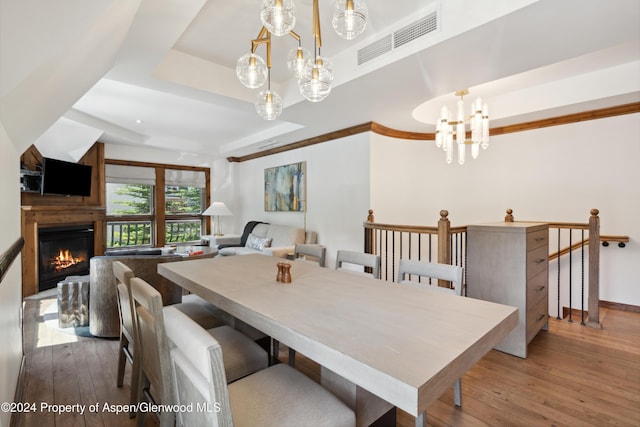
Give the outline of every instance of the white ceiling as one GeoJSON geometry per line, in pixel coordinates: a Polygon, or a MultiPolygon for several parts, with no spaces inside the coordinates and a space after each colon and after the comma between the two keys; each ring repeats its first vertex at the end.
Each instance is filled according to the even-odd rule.
{"type": "MultiPolygon", "coordinates": [[[[488,0],[482,1],[366,0],[369,10],[369,24],[363,36],[350,42],[337,37],[330,26],[332,1],[320,0],[323,53],[335,62],[336,75],[334,88],[328,98],[319,104],[306,101],[298,94],[296,82],[286,73],[285,56],[297,43],[290,37],[273,38],[272,86],[284,97],[285,109],[278,121],[264,121],[256,115],[253,103],[258,90],[246,89],[235,78],[235,62],[250,49],[250,41],[260,31],[259,0],[142,0],[138,12],[121,46],[112,69],[87,92],[35,144],[52,157],[75,157],[98,139],[103,142],[161,149],[216,158],[244,155],[370,121],[405,131],[433,132],[433,122],[441,105],[455,105],[454,91],[469,86],[473,98],[480,96],[488,102],[493,124],[502,125],[640,100],[640,2],[633,0],[488,0]],[[356,62],[357,50],[435,11],[439,15],[439,29],[359,67],[356,62]]],[[[302,36],[304,46],[311,49],[311,0],[296,0],[296,32],[302,36]]],[[[263,46],[256,52],[264,56],[263,46]]]]}

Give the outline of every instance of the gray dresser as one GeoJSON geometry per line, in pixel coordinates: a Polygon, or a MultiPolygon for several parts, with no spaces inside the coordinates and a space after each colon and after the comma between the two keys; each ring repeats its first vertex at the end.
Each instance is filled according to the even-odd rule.
{"type": "Polygon", "coordinates": [[[525,359],[527,355],[527,346],[540,330],[547,327],[548,309],[548,223],[500,222],[488,224],[468,226],[467,267],[467,297],[485,300],[517,307],[519,311],[519,319],[517,327],[494,348],[525,359]]]}

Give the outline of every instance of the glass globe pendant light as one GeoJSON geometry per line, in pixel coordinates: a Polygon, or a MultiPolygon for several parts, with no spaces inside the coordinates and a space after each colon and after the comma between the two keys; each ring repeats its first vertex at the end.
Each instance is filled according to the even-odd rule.
{"type": "Polygon", "coordinates": [[[267,67],[264,60],[258,55],[252,52],[241,56],[237,62],[236,69],[236,73],[238,78],[243,85],[249,88],[257,88],[263,85],[267,79],[267,67]]]}
{"type": "Polygon", "coordinates": [[[341,37],[348,40],[352,40],[363,32],[366,28],[368,11],[367,7],[363,0],[337,0],[334,5],[334,9],[332,25],[336,33],[341,37]]]}
{"type": "Polygon", "coordinates": [[[262,0],[261,20],[266,29],[272,34],[276,36],[281,36],[289,33],[295,26],[296,19],[294,13],[294,7],[293,0],[262,0]]]}
{"type": "Polygon", "coordinates": [[[318,55],[315,61],[311,61],[306,65],[298,82],[299,88],[302,95],[308,100],[312,102],[320,102],[328,96],[331,90],[331,86],[334,76],[333,65],[331,61],[318,55]]]}
{"type": "Polygon", "coordinates": [[[257,97],[257,101],[255,107],[257,114],[262,118],[266,120],[274,120],[279,117],[282,112],[283,106],[281,97],[275,92],[270,89],[265,91],[261,91],[257,97]]]}
{"type": "Polygon", "coordinates": [[[299,79],[301,77],[305,67],[311,60],[311,53],[307,50],[303,48],[300,45],[296,48],[291,49],[288,55],[287,60],[288,69],[299,79]]]}
{"type": "Polygon", "coordinates": [[[313,26],[314,48],[314,60],[308,63],[304,68],[303,72],[298,81],[299,88],[302,95],[308,100],[312,102],[320,102],[328,96],[331,90],[331,85],[334,78],[334,71],[332,62],[320,55],[320,49],[322,45],[318,4],[318,0],[313,0],[313,26]]]}

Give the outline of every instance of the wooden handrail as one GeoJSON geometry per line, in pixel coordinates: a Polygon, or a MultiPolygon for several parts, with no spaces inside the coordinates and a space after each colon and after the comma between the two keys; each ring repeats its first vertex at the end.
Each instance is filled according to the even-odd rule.
{"type": "Polygon", "coordinates": [[[377,223],[363,222],[363,226],[365,229],[394,231],[405,232],[421,233],[430,234],[437,234],[438,230],[438,227],[420,226],[406,225],[384,224],[377,223]]]}
{"type": "MultiPolygon", "coordinates": [[[[584,243],[585,246],[591,244],[588,237],[584,239],[584,242],[578,242],[569,247],[569,246],[566,247],[557,252],[549,254],[549,261],[556,259],[560,256],[566,255],[571,251],[581,248],[584,243]]],[[[630,238],[627,236],[622,236],[600,235],[600,240],[606,247],[605,243],[611,242],[628,243],[630,238]]]]}
{"type": "Polygon", "coordinates": [[[608,236],[600,235],[600,240],[603,246],[607,247],[609,244],[609,242],[618,242],[618,246],[623,249],[629,241],[630,240],[628,236],[618,236],[606,235],[608,236]]]}
{"type": "Polygon", "coordinates": [[[10,267],[21,251],[24,246],[24,238],[20,237],[12,244],[10,248],[0,255],[0,283],[8,271],[10,267]]]}
{"type": "Polygon", "coordinates": [[[564,248],[557,252],[553,253],[548,256],[549,261],[556,259],[561,256],[565,255],[572,251],[576,250],[582,247],[583,244],[588,246],[589,242],[589,238],[585,238],[584,242],[578,242],[564,248]]]}

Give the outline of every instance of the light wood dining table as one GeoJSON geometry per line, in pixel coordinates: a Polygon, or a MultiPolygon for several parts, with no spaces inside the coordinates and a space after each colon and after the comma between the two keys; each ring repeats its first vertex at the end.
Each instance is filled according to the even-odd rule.
{"type": "Polygon", "coordinates": [[[516,326],[518,318],[517,308],[469,298],[460,297],[319,267],[316,263],[300,260],[291,262],[292,283],[287,284],[276,281],[278,258],[261,255],[245,255],[159,264],[157,272],[191,292],[197,294],[228,313],[320,364],[323,385],[352,403],[359,425],[367,425],[389,408],[362,400],[378,400],[397,407],[416,417],[416,425],[426,426],[426,411],[429,405],[441,396],[460,377],[509,333],[516,326]]]}

